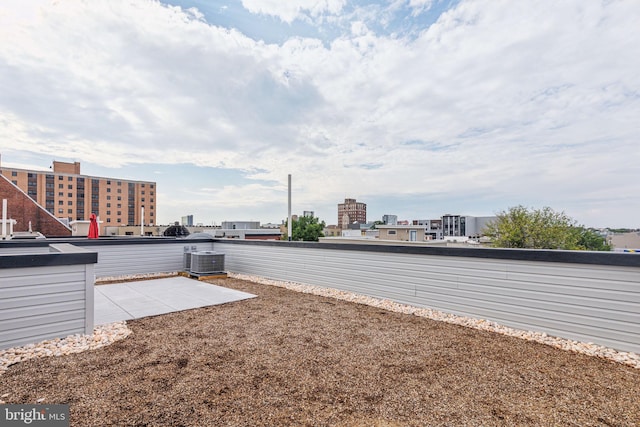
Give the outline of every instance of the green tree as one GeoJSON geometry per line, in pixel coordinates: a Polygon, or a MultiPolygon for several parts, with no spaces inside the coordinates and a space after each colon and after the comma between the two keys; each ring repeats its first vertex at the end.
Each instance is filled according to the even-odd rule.
{"type": "MultiPolygon", "coordinates": [[[[323,231],[326,225],[324,221],[320,221],[317,217],[304,216],[292,221],[292,241],[318,241],[320,237],[324,237],[323,231]]],[[[282,235],[284,240],[288,240],[288,236],[286,232],[282,235]]],[[[288,226],[288,221],[284,224],[288,226]]]]}
{"type": "Polygon", "coordinates": [[[581,227],[577,227],[575,220],[568,216],[563,212],[557,212],[548,207],[540,209],[529,209],[520,205],[497,214],[497,219],[488,224],[483,233],[492,240],[492,246],[506,248],[553,249],[580,249],[581,227]]]}
{"type": "Polygon", "coordinates": [[[611,246],[607,243],[605,238],[593,230],[582,227],[578,231],[578,245],[579,249],[585,250],[596,251],[611,251],[611,246]]]}

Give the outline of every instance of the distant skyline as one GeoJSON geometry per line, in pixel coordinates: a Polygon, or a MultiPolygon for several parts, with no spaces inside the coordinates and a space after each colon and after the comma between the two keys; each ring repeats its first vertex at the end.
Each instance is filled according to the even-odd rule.
{"type": "Polygon", "coordinates": [[[279,223],[287,216],[287,174],[293,174],[293,213],[310,210],[329,225],[337,222],[337,204],[350,197],[366,203],[369,221],[390,213],[402,220],[437,218],[447,213],[487,217],[516,205],[562,211],[588,227],[640,227],[640,30],[640,2],[633,0],[591,1],[423,0],[176,0],[159,2],[150,0],[3,0],[0,4],[0,150],[2,166],[46,170],[54,160],[82,162],[82,174],[158,182],[157,222],[166,225],[192,214],[196,223],[211,224],[239,220],[279,223]]]}

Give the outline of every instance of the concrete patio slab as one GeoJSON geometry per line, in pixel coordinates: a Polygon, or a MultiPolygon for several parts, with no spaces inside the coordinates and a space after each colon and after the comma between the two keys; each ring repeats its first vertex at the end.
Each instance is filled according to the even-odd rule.
{"type": "Polygon", "coordinates": [[[221,304],[256,297],[256,295],[214,285],[183,277],[172,277],[167,278],[94,286],[94,324],[98,325],[120,321],[208,306],[221,304]]]}

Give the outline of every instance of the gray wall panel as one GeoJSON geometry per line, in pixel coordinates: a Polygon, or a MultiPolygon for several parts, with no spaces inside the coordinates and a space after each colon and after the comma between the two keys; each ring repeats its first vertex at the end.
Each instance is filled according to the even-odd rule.
{"type": "MultiPolygon", "coordinates": [[[[32,343],[42,340],[76,334],[93,333],[93,314],[88,312],[93,310],[93,264],[78,263],[73,264],[8,268],[0,268],[0,349],[32,343]],[[87,295],[90,294],[91,306],[87,306],[87,295]]],[[[60,258],[67,249],[72,253],[87,253],[87,251],[68,247],[62,247],[51,253],[52,261],[60,258]]]]}
{"type": "Polygon", "coordinates": [[[194,246],[197,251],[213,250],[213,242],[203,242],[191,243],[187,241],[178,241],[174,244],[142,244],[131,245],[124,241],[121,245],[95,246],[90,247],[98,253],[98,263],[95,267],[95,277],[109,277],[152,273],[173,272],[182,270],[184,249],[186,246],[190,252],[194,246]]]}
{"type": "Polygon", "coordinates": [[[537,331],[572,339],[597,343],[622,350],[640,352],[640,269],[632,266],[581,264],[457,256],[447,256],[351,250],[325,249],[320,245],[310,248],[285,245],[281,246],[218,242],[214,244],[214,251],[225,253],[226,270],[246,274],[339,289],[476,318],[482,318],[520,329],[537,331]]]}

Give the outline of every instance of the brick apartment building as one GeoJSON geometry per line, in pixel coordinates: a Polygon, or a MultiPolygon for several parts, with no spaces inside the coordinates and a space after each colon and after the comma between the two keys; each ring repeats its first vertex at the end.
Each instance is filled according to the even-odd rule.
{"type": "Polygon", "coordinates": [[[362,223],[366,223],[366,204],[361,202],[357,202],[356,199],[352,199],[346,198],[344,203],[338,203],[338,225],[340,229],[346,229],[348,225],[355,222],[362,223]]]}
{"type": "Polygon", "coordinates": [[[71,163],[54,161],[50,171],[29,170],[6,167],[0,167],[0,173],[51,214],[63,220],[88,220],[92,212],[99,216],[102,226],[116,225],[140,225],[142,221],[146,225],[156,225],[156,182],[136,181],[81,175],[79,162],[71,163]],[[144,206],[144,218],[140,217],[144,206]]]}

